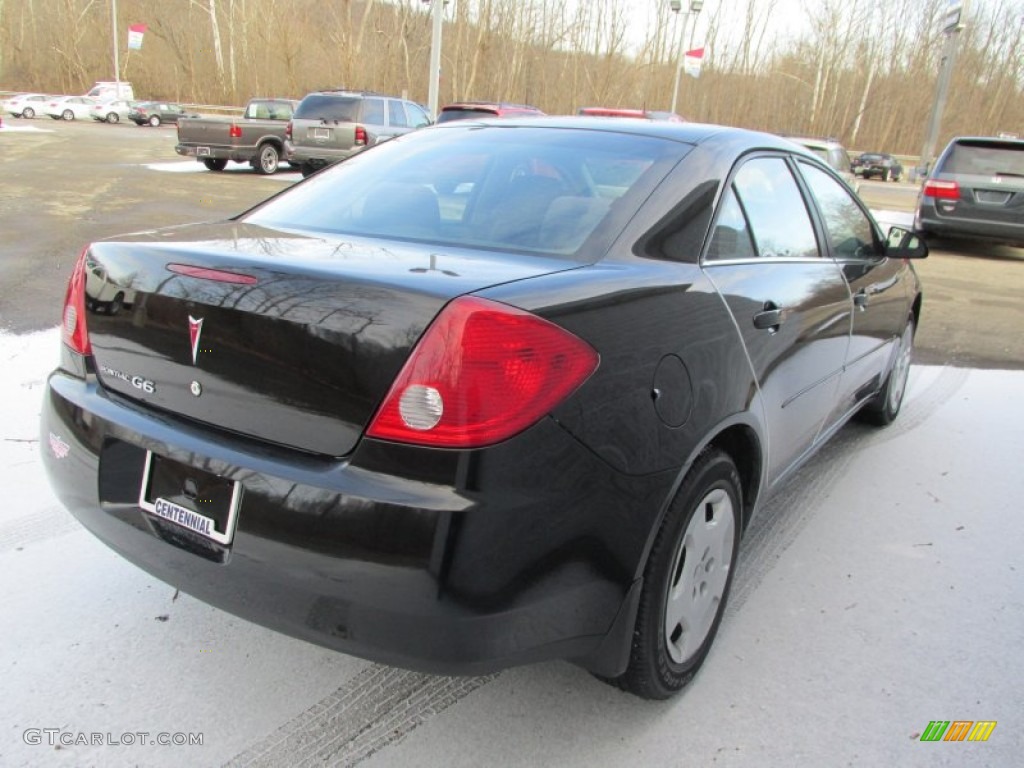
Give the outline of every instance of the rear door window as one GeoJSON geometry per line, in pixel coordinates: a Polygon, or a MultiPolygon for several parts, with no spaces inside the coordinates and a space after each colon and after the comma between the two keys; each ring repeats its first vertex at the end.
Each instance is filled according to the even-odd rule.
{"type": "Polygon", "coordinates": [[[389,99],[388,104],[389,122],[392,127],[408,127],[408,122],[402,102],[394,99],[389,99]]]}
{"type": "Polygon", "coordinates": [[[385,114],[384,100],[376,98],[368,98],[364,100],[362,118],[361,122],[376,125],[386,125],[385,114]]]}
{"type": "Polygon", "coordinates": [[[749,255],[748,239],[752,241],[754,255],[760,258],[817,258],[821,255],[810,217],[796,181],[784,159],[780,157],[760,157],[746,162],[735,175],[731,189],[746,226],[741,229],[736,211],[728,200],[719,222],[726,218],[730,232],[719,232],[718,227],[709,248],[709,257],[718,259],[745,258],[749,255]],[[716,238],[730,236],[731,243],[715,242],[716,238]]]}

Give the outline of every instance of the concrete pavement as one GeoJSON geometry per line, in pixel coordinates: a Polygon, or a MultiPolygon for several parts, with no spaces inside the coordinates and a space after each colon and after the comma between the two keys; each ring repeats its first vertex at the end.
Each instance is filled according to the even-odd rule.
{"type": "Polygon", "coordinates": [[[683,695],[667,703],[646,703],[606,686],[568,663],[539,664],[484,678],[437,678],[374,665],[292,640],[205,606],[144,574],[101,545],[55,503],[40,469],[35,429],[43,378],[56,357],[56,330],[25,336],[0,336],[2,418],[0,477],[8,502],[0,512],[0,603],[0,667],[6,695],[0,702],[0,764],[7,766],[355,765],[380,766],[708,766],[856,766],[1015,765],[1024,742],[1024,664],[1018,651],[1024,636],[1024,584],[1020,554],[1024,531],[1020,507],[1024,478],[1016,466],[1024,451],[1024,411],[1018,405],[1024,372],[915,366],[904,412],[889,430],[850,425],[768,504],[746,534],[729,610],[706,666],[683,695]],[[989,741],[922,743],[919,737],[932,720],[996,720],[989,741]],[[150,744],[157,740],[185,740],[201,733],[202,744],[150,744]]]}

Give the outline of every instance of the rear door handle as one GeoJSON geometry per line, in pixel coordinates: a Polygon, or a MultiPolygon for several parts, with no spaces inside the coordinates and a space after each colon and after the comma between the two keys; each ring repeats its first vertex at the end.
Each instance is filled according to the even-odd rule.
{"type": "Polygon", "coordinates": [[[869,301],[869,297],[867,293],[863,288],[853,296],[854,305],[862,310],[865,309],[869,301]]]}
{"type": "Polygon", "coordinates": [[[756,329],[767,330],[773,333],[779,329],[780,325],[784,322],[783,311],[778,305],[771,301],[766,301],[762,310],[753,316],[753,323],[756,329]]]}

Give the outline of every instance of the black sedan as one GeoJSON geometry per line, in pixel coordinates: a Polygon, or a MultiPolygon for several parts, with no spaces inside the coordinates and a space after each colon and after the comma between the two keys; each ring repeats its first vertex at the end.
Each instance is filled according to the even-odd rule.
{"type": "Polygon", "coordinates": [[[41,428],[45,466],[60,500],[97,536],[138,566],[205,601],[283,632],[358,656],[429,671],[475,673],[550,658],[567,658],[643,697],[666,698],[689,681],[708,653],[725,608],[742,532],[764,499],[853,415],[884,425],[900,413],[922,298],[910,259],[928,253],[914,234],[894,228],[886,237],[848,185],[814,155],[776,136],[705,125],[570,117],[456,122],[383,143],[289,189],[237,218],[107,239],[86,247],[71,277],[64,309],[62,361],[48,381],[41,428]],[[118,314],[89,309],[85,265],[96,265],[134,299],[118,314]]]}
{"type": "Polygon", "coordinates": [[[163,102],[139,102],[132,105],[128,113],[128,119],[140,126],[146,125],[157,127],[164,123],[177,124],[179,118],[196,116],[178,104],[163,102]]]}
{"type": "Polygon", "coordinates": [[[876,176],[885,181],[900,181],[904,172],[904,168],[897,158],[887,153],[861,153],[851,163],[851,169],[855,175],[861,175],[865,180],[876,176]]]}

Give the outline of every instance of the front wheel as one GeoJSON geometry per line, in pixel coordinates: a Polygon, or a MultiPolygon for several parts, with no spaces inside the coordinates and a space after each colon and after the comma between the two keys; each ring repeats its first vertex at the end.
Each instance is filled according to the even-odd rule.
{"type": "Polygon", "coordinates": [[[884,181],[889,182],[893,181],[893,176],[892,171],[891,169],[887,169],[884,176],[884,181]]]}
{"type": "Polygon", "coordinates": [[[22,111],[21,117],[28,119],[32,119],[36,116],[34,111],[31,107],[27,107],[22,111]]]}
{"type": "Polygon", "coordinates": [[[61,114],[61,118],[65,121],[70,121],[74,120],[75,116],[73,111],[69,109],[65,109],[61,114]]]}
{"type": "Polygon", "coordinates": [[[265,144],[259,150],[253,165],[257,172],[264,175],[272,175],[277,171],[280,160],[280,154],[276,147],[272,144],[265,144]]]}
{"type": "Polygon", "coordinates": [[[106,122],[111,124],[115,124],[119,122],[119,115],[115,112],[110,112],[106,117],[106,122]]]}
{"type": "Polygon", "coordinates": [[[885,426],[892,423],[900,412],[906,389],[913,352],[914,338],[916,326],[913,316],[908,319],[905,329],[898,340],[890,370],[882,389],[870,400],[865,405],[858,414],[864,421],[879,426],[885,426]]]}
{"type": "Polygon", "coordinates": [[[738,551],[742,504],[742,486],[735,464],[727,454],[717,449],[707,449],[695,461],[665,516],[653,545],[646,568],[628,667],[621,676],[611,681],[622,689],[648,699],[667,699],[689,683],[708,654],[724,612],[738,551]]]}
{"type": "Polygon", "coordinates": [[[161,120],[159,116],[153,114],[148,121],[149,125],[155,128],[160,126],[161,120]]]}

